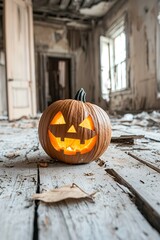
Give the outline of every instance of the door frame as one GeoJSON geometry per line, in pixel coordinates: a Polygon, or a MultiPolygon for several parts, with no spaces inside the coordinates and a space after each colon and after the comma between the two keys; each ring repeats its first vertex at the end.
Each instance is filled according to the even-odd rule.
{"type": "Polygon", "coordinates": [[[62,60],[66,60],[69,59],[71,64],[71,71],[70,73],[71,77],[70,81],[71,85],[71,98],[74,98],[76,89],[75,70],[75,58],[73,54],[65,53],[57,53],[41,52],[37,52],[37,68],[38,72],[37,76],[38,92],[37,97],[38,95],[38,108],[41,113],[47,106],[47,92],[42,90],[46,90],[46,84],[48,77],[47,65],[47,61],[49,57],[58,58],[62,60]]]}

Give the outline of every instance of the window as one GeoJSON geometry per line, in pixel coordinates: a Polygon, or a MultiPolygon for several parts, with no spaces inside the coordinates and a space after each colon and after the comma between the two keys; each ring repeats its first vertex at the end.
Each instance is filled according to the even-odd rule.
{"type": "Polygon", "coordinates": [[[102,36],[100,38],[100,46],[101,62],[101,91],[103,99],[109,101],[110,82],[110,72],[109,65],[110,67],[109,60],[109,46],[107,38],[106,38],[102,36]]]}
{"type": "Polygon", "coordinates": [[[108,92],[109,90],[114,91],[124,90],[128,87],[127,83],[126,70],[126,40],[125,25],[124,16],[123,19],[116,24],[106,33],[106,37],[100,37],[101,60],[101,81],[102,97],[105,99],[109,98],[108,97],[108,92]]]}

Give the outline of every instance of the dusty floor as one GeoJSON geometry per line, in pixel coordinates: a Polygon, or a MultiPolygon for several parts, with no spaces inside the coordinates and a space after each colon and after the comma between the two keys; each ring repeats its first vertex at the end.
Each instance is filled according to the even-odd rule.
{"type": "Polygon", "coordinates": [[[120,116],[112,119],[112,142],[108,150],[95,162],[88,164],[75,166],[63,164],[51,159],[44,152],[39,144],[37,130],[38,120],[28,119],[22,119],[19,121],[9,123],[6,121],[0,121],[0,202],[1,206],[0,211],[0,224],[1,240],[14,239],[48,239],[52,236],[56,239],[119,239],[131,239],[135,240],[140,239],[160,239],[160,162],[160,117],[158,112],[154,112],[150,114],[144,113],[137,115],[128,114],[124,116],[120,116]],[[94,203],[84,200],[67,200],[54,204],[45,204],[39,201],[34,202],[30,197],[35,193],[43,192],[72,183],[76,183],[80,187],[88,193],[96,192],[94,203]]]}

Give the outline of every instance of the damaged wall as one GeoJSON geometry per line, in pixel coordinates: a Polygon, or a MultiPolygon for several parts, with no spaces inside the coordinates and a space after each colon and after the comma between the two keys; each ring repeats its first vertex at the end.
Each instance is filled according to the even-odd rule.
{"type": "MultiPolygon", "coordinates": [[[[94,59],[93,43],[92,39],[93,39],[92,31],[90,29],[82,30],[84,29],[77,30],[79,29],[69,29],[63,25],[49,24],[47,23],[35,22],[34,25],[35,45],[36,53],[54,54],[62,54],[59,56],[66,56],[68,55],[73,56],[75,64],[74,68],[74,72],[75,90],[77,90],[82,87],[84,88],[87,93],[87,101],[95,102],[94,89],[94,75],[95,77],[94,68],[95,70],[93,58],[94,59]]],[[[75,95],[75,92],[72,94],[75,95]]]]}
{"type": "MultiPolygon", "coordinates": [[[[104,19],[100,22],[95,34],[96,42],[99,42],[99,35],[105,35],[106,31],[124,14],[127,14],[126,35],[127,33],[127,75],[129,82],[130,88],[124,91],[119,91],[111,93],[111,100],[110,105],[112,110],[128,111],[129,110],[140,110],[145,109],[147,110],[155,108],[156,109],[160,107],[160,99],[157,98],[157,90],[156,67],[156,35],[157,13],[157,1],[144,0],[138,1],[129,0],[127,1],[121,0],[110,10],[104,19]]],[[[97,70],[96,75],[100,82],[99,70],[97,70]]],[[[99,50],[96,46],[96,55],[99,56],[99,50]]],[[[96,60],[96,69],[99,69],[98,63],[96,60]]]]}
{"type": "Polygon", "coordinates": [[[122,111],[134,111],[154,109],[158,109],[160,105],[160,101],[157,97],[156,46],[157,9],[157,0],[152,1],[148,0],[135,1],[131,0],[119,0],[109,11],[103,19],[96,25],[92,24],[89,29],[75,29],[70,29],[63,25],[59,25],[36,22],[34,24],[35,39],[36,53],[40,52],[58,54],[70,54],[74,56],[75,66],[74,70],[75,88],[76,90],[83,86],[87,93],[87,100],[97,104],[103,108],[107,108],[106,102],[102,99],[101,92],[100,69],[100,36],[105,34],[110,27],[125,14],[127,20],[126,24],[127,46],[127,77],[129,84],[129,88],[125,90],[121,91],[112,92],[110,96],[110,106],[111,110],[122,111]]]}
{"type": "Polygon", "coordinates": [[[135,0],[137,1],[129,1],[129,10],[131,22],[130,48],[131,56],[130,54],[131,64],[131,72],[134,84],[134,90],[133,109],[147,109],[158,108],[157,89],[156,66],[156,34],[157,12],[157,0],[150,1],[150,0],[141,1],[135,0]]]}

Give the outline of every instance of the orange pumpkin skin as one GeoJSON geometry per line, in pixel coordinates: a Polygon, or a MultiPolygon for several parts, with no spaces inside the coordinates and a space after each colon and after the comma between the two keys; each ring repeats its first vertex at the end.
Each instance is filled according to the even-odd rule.
{"type": "Polygon", "coordinates": [[[111,126],[109,118],[106,112],[102,109],[96,105],[86,102],[79,101],[77,100],[67,99],[57,101],[50,105],[43,113],[40,120],[38,129],[39,135],[39,139],[42,146],[45,151],[51,158],[55,158],[65,163],[74,164],[87,163],[95,160],[102,155],[107,148],[110,142],[111,138],[111,126]]]}

